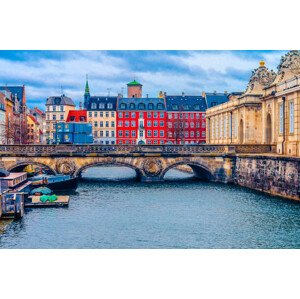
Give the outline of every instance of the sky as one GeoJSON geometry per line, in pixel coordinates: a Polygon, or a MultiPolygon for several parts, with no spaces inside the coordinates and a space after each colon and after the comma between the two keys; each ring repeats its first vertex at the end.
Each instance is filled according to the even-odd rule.
{"type": "Polygon", "coordinates": [[[267,67],[276,71],[281,57],[288,51],[120,51],[27,51],[15,50],[13,51],[0,51],[0,85],[26,85],[27,102],[29,107],[36,107],[44,108],[46,99],[51,96],[64,94],[72,98],[77,105],[83,98],[86,76],[88,74],[90,90],[91,95],[116,95],[123,90],[126,97],[126,84],[134,79],[143,84],[143,96],[147,94],[151,97],[156,97],[161,90],[170,94],[200,94],[204,91],[209,92],[224,92],[245,91],[252,70],[259,66],[259,60],[264,60],[267,67]]]}

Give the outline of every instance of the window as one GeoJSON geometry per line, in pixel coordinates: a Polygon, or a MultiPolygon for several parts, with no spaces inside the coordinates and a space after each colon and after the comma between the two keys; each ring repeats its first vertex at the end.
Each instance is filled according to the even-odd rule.
{"type": "Polygon", "coordinates": [[[289,105],[289,114],[290,132],[291,133],[293,134],[294,132],[294,102],[290,102],[289,105]]]}
{"type": "Polygon", "coordinates": [[[163,146],[164,142],[163,140],[162,140],[160,140],[160,144],[162,144],[163,146]]]}
{"type": "Polygon", "coordinates": [[[151,112],[147,112],[147,117],[149,118],[153,117],[152,116],[151,112]]]}
{"type": "Polygon", "coordinates": [[[168,113],[168,119],[172,119],[172,114],[170,113],[168,113]]]}
{"type": "Polygon", "coordinates": [[[152,137],[152,131],[151,130],[147,130],[147,137],[152,137]]]}
{"type": "Polygon", "coordinates": [[[64,106],[60,106],[60,111],[63,112],[64,110],[64,106]]]}
{"type": "Polygon", "coordinates": [[[101,110],[100,114],[100,117],[103,117],[103,112],[101,110]]]}
{"type": "Polygon", "coordinates": [[[204,131],[202,131],[202,137],[205,138],[206,136],[206,132],[204,131]]]}
{"type": "Polygon", "coordinates": [[[185,113],[185,119],[188,119],[188,113],[185,113]]]}
{"type": "Polygon", "coordinates": [[[60,120],[64,120],[64,115],[62,113],[60,116],[60,120]]]}
{"type": "Polygon", "coordinates": [[[176,112],[174,115],[174,119],[178,119],[178,114],[176,112]]]}
{"type": "Polygon", "coordinates": [[[56,120],[56,116],[55,113],[52,117],[53,120],[56,120]]]}
{"type": "Polygon", "coordinates": [[[112,109],[113,107],[112,103],[108,103],[107,106],[108,109],[112,109]]]}
{"type": "Polygon", "coordinates": [[[56,111],[56,106],[53,106],[53,111],[56,111]]]}
{"type": "Polygon", "coordinates": [[[126,108],[126,104],[125,103],[121,103],[120,105],[120,109],[125,110],[126,108]]]}
{"type": "Polygon", "coordinates": [[[94,113],[94,117],[97,117],[98,116],[98,112],[96,110],[94,113]]]}
{"type": "Polygon", "coordinates": [[[153,126],[156,127],[158,126],[158,121],[154,120],[156,121],[153,121],[153,126]]]}
{"type": "Polygon", "coordinates": [[[189,127],[189,123],[187,122],[185,122],[185,128],[188,128],[189,127]]]}
{"type": "Polygon", "coordinates": [[[188,138],[189,136],[189,132],[187,130],[184,135],[185,135],[185,138],[188,138]]]}
{"type": "Polygon", "coordinates": [[[144,131],[143,130],[139,130],[139,134],[142,139],[144,135],[144,131]]]}
{"type": "Polygon", "coordinates": [[[282,134],[283,134],[283,125],[284,127],[283,120],[283,104],[282,102],[279,106],[279,133],[282,134]]]}
{"type": "Polygon", "coordinates": [[[136,117],[136,113],[135,112],[131,112],[131,118],[135,118],[136,117]]]}
{"type": "Polygon", "coordinates": [[[168,122],[168,128],[172,128],[172,122],[168,122]]]}
{"type": "Polygon", "coordinates": [[[164,118],[164,113],[162,112],[160,112],[160,118],[164,118]]]}
{"type": "Polygon", "coordinates": [[[160,127],[164,127],[164,121],[160,121],[160,127]]]}
{"type": "Polygon", "coordinates": [[[105,115],[105,117],[109,117],[109,112],[106,112],[105,115]]]}
{"type": "Polygon", "coordinates": [[[152,126],[152,121],[148,120],[147,122],[147,126],[150,127],[152,126]]]}
{"type": "Polygon", "coordinates": [[[150,145],[151,145],[151,140],[147,140],[147,144],[150,145]]]}
{"type": "Polygon", "coordinates": [[[135,127],[136,126],[136,122],[135,121],[131,121],[131,127],[135,127]]]}
{"type": "Polygon", "coordinates": [[[184,114],[180,113],[179,118],[182,119],[183,119],[183,115],[184,114]]]}
{"type": "Polygon", "coordinates": [[[164,130],[160,130],[160,137],[164,137],[164,130]]]}
{"type": "Polygon", "coordinates": [[[111,127],[115,127],[115,121],[112,121],[111,123],[111,127]]]}
{"type": "Polygon", "coordinates": [[[111,117],[115,117],[115,112],[111,112],[111,117]]]}
{"type": "Polygon", "coordinates": [[[132,132],[131,130],[131,135],[132,137],[136,137],[136,131],[134,129],[132,132]]]}
{"type": "Polygon", "coordinates": [[[195,106],[194,104],[194,109],[196,110],[200,110],[200,105],[196,104],[195,106]]]}
{"type": "Polygon", "coordinates": [[[111,131],[111,137],[115,137],[115,131],[111,131]]]}
{"type": "Polygon", "coordinates": [[[104,109],[105,108],[105,104],[104,103],[100,103],[99,105],[99,109],[104,109]]]}
{"type": "Polygon", "coordinates": [[[158,117],[158,113],[157,112],[153,112],[153,117],[156,118],[158,117]]]}
{"type": "Polygon", "coordinates": [[[100,121],[100,127],[103,127],[103,121],[100,121]]]}
{"type": "Polygon", "coordinates": [[[148,109],[151,110],[155,109],[154,108],[154,104],[153,103],[149,103],[148,105],[148,109]]]}
{"type": "Polygon", "coordinates": [[[145,104],[143,103],[139,103],[138,105],[138,109],[141,110],[145,110],[145,104]]]}
{"type": "Polygon", "coordinates": [[[200,114],[198,113],[196,113],[196,119],[199,119],[200,118],[200,114]]]}
{"type": "Polygon", "coordinates": [[[172,138],[172,132],[170,130],[168,133],[168,137],[171,138],[172,138]]]}
{"type": "Polygon", "coordinates": [[[157,109],[160,110],[162,110],[164,108],[162,103],[158,103],[157,105],[157,109]]]}
{"type": "Polygon", "coordinates": [[[125,118],[129,118],[129,112],[125,112],[125,118]]]}
{"type": "Polygon", "coordinates": [[[190,133],[190,137],[193,138],[194,138],[194,131],[191,131],[190,133]]]}
{"type": "Polygon", "coordinates": [[[118,121],[118,126],[121,127],[123,126],[123,121],[118,121]]]}
{"type": "Polygon", "coordinates": [[[129,137],[130,135],[129,134],[129,130],[126,130],[125,133],[125,137],[129,137]]]}
{"type": "Polygon", "coordinates": [[[200,137],[200,132],[198,130],[196,133],[196,137],[200,137]]]}
{"type": "Polygon", "coordinates": [[[92,103],[91,105],[91,109],[96,109],[97,107],[96,103],[92,103]]]}
{"type": "Polygon", "coordinates": [[[173,110],[178,110],[178,105],[177,104],[173,104],[172,107],[173,110]]]}
{"type": "Polygon", "coordinates": [[[103,137],[104,136],[103,132],[104,133],[101,129],[100,133],[100,137],[103,137]]]}
{"type": "Polygon", "coordinates": [[[154,140],[154,144],[157,145],[158,143],[158,141],[156,140],[154,140]]]}
{"type": "Polygon", "coordinates": [[[106,131],[106,137],[109,137],[109,131],[106,131]]]}
{"type": "Polygon", "coordinates": [[[129,106],[130,111],[131,110],[135,110],[135,104],[134,103],[130,103],[129,106]]]}
{"type": "Polygon", "coordinates": [[[94,121],[94,127],[98,127],[98,122],[96,121],[94,121]]]}
{"type": "Polygon", "coordinates": [[[144,118],[144,113],[143,112],[139,112],[139,118],[144,118]]]}
{"type": "Polygon", "coordinates": [[[108,126],[109,128],[109,121],[107,121],[105,123],[107,128],[108,126]]]}
{"type": "Polygon", "coordinates": [[[120,130],[118,132],[119,137],[123,137],[123,132],[124,131],[120,130]]]}
{"type": "Polygon", "coordinates": [[[119,112],[118,115],[119,118],[122,118],[123,117],[123,113],[121,112],[119,112]]]}
{"type": "Polygon", "coordinates": [[[54,130],[56,128],[56,124],[54,122],[52,127],[53,127],[54,130]]]}
{"type": "Polygon", "coordinates": [[[194,119],[194,114],[192,112],[190,115],[191,120],[192,119],[194,119]]]}
{"type": "Polygon", "coordinates": [[[130,122],[129,121],[125,121],[125,127],[129,127],[130,126],[130,122]]]}
{"type": "Polygon", "coordinates": [[[153,136],[156,137],[158,137],[158,131],[156,130],[153,131],[153,136]]]}

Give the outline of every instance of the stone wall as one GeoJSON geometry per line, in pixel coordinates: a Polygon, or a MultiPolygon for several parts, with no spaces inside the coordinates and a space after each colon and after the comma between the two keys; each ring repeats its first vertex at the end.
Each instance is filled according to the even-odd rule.
{"type": "Polygon", "coordinates": [[[257,156],[237,155],[236,159],[234,175],[234,182],[238,185],[275,195],[281,196],[295,200],[300,200],[299,196],[300,194],[299,184],[300,178],[300,160],[296,158],[279,157],[281,158],[263,156],[257,156]]]}

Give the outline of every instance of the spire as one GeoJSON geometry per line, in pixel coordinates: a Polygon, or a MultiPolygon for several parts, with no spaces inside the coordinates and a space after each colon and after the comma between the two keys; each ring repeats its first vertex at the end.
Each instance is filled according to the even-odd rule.
{"type": "Polygon", "coordinates": [[[88,75],[86,75],[86,81],[85,90],[85,94],[84,95],[86,96],[90,96],[90,93],[88,81],[88,75]]]}

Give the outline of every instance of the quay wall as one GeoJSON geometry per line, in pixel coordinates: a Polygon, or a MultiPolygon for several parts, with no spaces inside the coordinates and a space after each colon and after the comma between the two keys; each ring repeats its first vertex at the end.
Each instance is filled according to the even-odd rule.
{"type": "Polygon", "coordinates": [[[237,155],[235,158],[235,163],[234,176],[233,180],[235,184],[270,194],[279,196],[299,201],[300,190],[299,186],[300,178],[300,159],[289,157],[260,156],[242,155],[237,155]]]}

